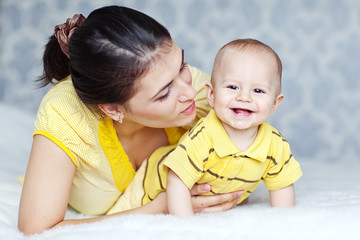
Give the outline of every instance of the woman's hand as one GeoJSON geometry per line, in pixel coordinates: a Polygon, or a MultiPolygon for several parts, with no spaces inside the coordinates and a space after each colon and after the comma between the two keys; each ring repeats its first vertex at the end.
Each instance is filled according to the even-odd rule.
{"type": "MultiPolygon", "coordinates": [[[[190,192],[192,197],[192,205],[194,213],[199,213],[220,212],[228,210],[236,206],[236,203],[244,192],[240,191],[230,193],[208,196],[203,196],[199,195],[209,192],[211,190],[211,186],[208,184],[195,184],[190,192]]],[[[166,214],[168,213],[166,192],[161,192],[153,201],[139,208],[128,211],[122,213],[135,213],[156,214],[161,213],[166,214]]]]}
{"type": "Polygon", "coordinates": [[[211,190],[211,186],[208,184],[195,184],[191,190],[192,200],[192,204],[194,212],[200,213],[201,212],[219,212],[223,211],[228,210],[235,206],[240,197],[244,192],[240,191],[229,193],[210,196],[201,196],[200,194],[206,193],[211,190]]]}

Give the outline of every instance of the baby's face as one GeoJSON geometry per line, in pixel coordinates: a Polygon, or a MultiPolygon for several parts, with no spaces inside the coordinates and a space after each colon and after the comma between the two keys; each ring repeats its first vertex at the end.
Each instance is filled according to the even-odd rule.
{"type": "Polygon", "coordinates": [[[278,73],[276,63],[272,56],[268,55],[250,52],[240,52],[229,48],[223,55],[213,73],[212,81],[212,94],[208,95],[210,104],[215,110],[218,116],[226,128],[245,130],[252,128],[256,128],[262,123],[267,120],[281,102],[283,97],[280,93],[280,77],[278,73]]]}

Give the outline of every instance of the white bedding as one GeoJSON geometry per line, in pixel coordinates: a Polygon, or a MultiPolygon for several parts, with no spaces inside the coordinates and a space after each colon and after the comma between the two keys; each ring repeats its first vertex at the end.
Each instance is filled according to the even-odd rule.
{"type": "MultiPolygon", "coordinates": [[[[28,156],[31,145],[34,115],[19,111],[10,106],[0,103],[0,165],[0,240],[25,239],[128,239],[134,240],[141,239],[264,239],[290,240],[295,239],[360,239],[360,190],[359,177],[360,163],[359,159],[344,159],[336,163],[327,163],[326,160],[313,162],[298,160],[302,166],[304,176],[295,184],[297,201],[296,207],[287,209],[278,209],[269,207],[267,192],[263,185],[251,196],[249,204],[226,212],[213,214],[200,214],[192,218],[182,219],[167,215],[136,215],[116,217],[98,223],[69,226],[54,229],[29,237],[24,237],[17,229],[17,217],[19,200],[22,186],[17,181],[18,176],[23,175],[25,171],[28,156]]],[[[69,209],[66,218],[78,218],[87,217],[69,209]]]]}

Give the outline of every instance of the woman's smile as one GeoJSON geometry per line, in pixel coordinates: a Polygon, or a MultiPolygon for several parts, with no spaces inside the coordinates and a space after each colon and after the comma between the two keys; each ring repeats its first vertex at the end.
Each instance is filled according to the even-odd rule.
{"type": "Polygon", "coordinates": [[[192,113],[196,108],[195,103],[195,101],[193,101],[190,106],[180,113],[188,114],[192,113]]]}

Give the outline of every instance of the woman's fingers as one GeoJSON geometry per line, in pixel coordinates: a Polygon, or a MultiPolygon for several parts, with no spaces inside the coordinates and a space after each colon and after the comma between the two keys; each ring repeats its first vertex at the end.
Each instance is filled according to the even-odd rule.
{"type": "Polygon", "coordinates": [[[224,211],[230,209],[235,206],[238,201],[240,197],[244,192],[240,191],[230,193],[208,196],[202,196],[200,195],[206,193],[211,190],[211,186],[208,184],[195,184],[191,190],[192,199],[192,203],[194,212],[217,212],[224,211]]]}
{"type": "Polygon", "coordinates": [[[243,191],[239,191],[237,192],[228,193],[210,196],[193,196],[192,199],[192,203],[194,211],[195,212],[209,212],[222,211],[227,210],[233,207],[239,199],[239,198],[243,193],[243,191]]]}
{"type": "Polygon", "coordinates": [[[202,213],[221,212],[222,212],[230,209],[236,206],[236,201],[237,203],[238,199],[232,199],[234,200],[230,201],[220,204],[213,206],[207,207],[201,210],[202,213]]]}
{"type": "Polygon", "coordinates": [[[208,184],[195,184],[192,188],[190,192],[192,196],[196,196],[201,194],[209,192],[211,190],[211,186],[208,184]]]}

